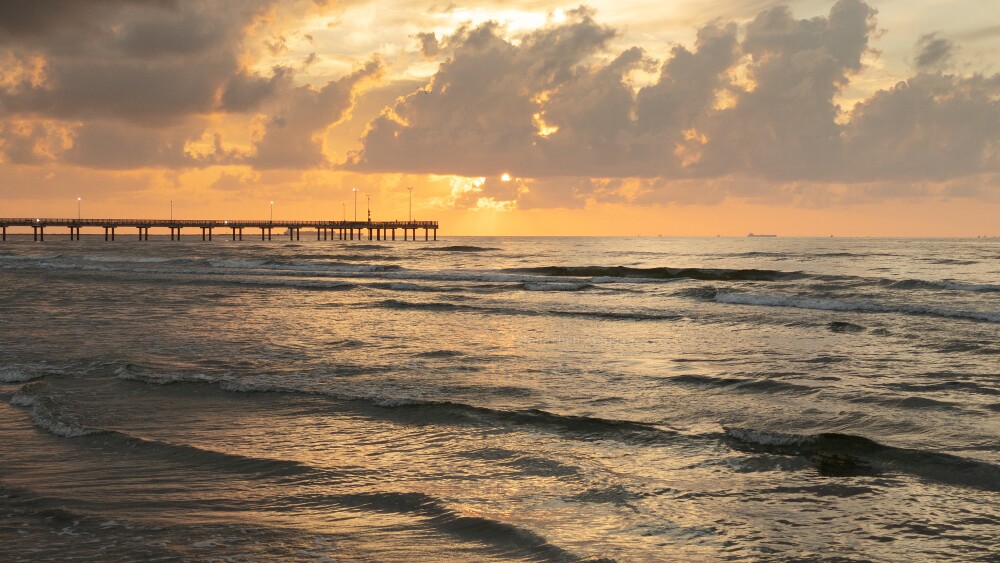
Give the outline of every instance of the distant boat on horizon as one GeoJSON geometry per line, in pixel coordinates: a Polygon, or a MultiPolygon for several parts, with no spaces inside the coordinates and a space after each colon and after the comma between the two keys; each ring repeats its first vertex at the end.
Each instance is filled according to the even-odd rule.
{"type": "Polygon", "coordinates": [[[751,232],[747,236],[751,238],[765,237],[772,238],[777,237],[777,235],[775,234],[755,234],[751,232]]]}

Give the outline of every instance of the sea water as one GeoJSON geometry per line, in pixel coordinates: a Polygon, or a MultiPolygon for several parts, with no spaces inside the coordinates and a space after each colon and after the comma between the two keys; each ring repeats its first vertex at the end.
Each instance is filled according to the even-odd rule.
{"type": "Polygon", "coordinates": [[[450,238],[436,242],[280,241],[59,240],[13,240],[0,247],[0,559],[405,560],[914,560],[921,559],[998,560],[1000,544],[1000,240],[713,238],[450,238]]]}

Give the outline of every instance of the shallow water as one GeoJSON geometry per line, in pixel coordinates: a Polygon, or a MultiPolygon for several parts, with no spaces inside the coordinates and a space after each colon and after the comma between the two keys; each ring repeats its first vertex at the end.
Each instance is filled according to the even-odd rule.
{"type": "Polygon", "coordinates": [[[997,560],[1000,547],[1000,240],[564,238],[454,238],[437,242],[121,241],[11,241],[0,245],[0,551],[29,560],[71,556],[79,559],[168,558],[427,560],[649,560],[926,559],[997,560]]]}

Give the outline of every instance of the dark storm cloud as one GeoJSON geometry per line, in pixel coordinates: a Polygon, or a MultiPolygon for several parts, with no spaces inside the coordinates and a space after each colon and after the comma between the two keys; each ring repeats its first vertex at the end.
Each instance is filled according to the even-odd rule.
{"type": "MultiPolygon", "coordinates": [[[[687,179],[755,178],[765,182],[715,182],[716,189],[698,198],[713,202],[744,185],[767,185],[765,181],[798,182],[814,185],[871,181],[874,159],[881,179],[941,179],[996,171],[1000,116],[997,99],[998,75],[965,77],[923,72],[889,91],[881,91],[851,110],[837,106],[837,97],[861,69],[874,29],[876,11],[862,0],[840,0],[825,17],[797,20],[786,6],[763,11],[740,31],[734,24],[717,23],[702,28],[692,49],[676,46],[660,66],[657,82],[637,90],[630,85],[632,72],[652,66],[650,55],[635,47],[609,57],[607,46],[615,31],[599,24],[585,8],[571,14],[568,21],[508,41],[495,23],[467,29],[439,41],[449,55],[428,86],[405,97],[372,123],[360,149],[343,166],[354,170],[440,173],[490,177],[505,171],[526,178],[566,177],[650,178],[643,197],[654,201],[660,192],[687,179]]],[[[921,65],[941,65],[954,50],[950,43],[931,37],[922,43],[921,65]]],[[[608,187],[583,183],[574,190],[574,199],[608,193],[608,187]]],[[[514,197],[544,205],[538,184],[514,197]]],[[[558,206],[565,193],[549,202],[558,206]]]]}

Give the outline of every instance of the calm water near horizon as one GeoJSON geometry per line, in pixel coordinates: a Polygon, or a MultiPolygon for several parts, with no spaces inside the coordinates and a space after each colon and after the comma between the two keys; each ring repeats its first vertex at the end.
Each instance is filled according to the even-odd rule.
{"type": "Polygon", "coordinates": [[[436,242],[119,240],[88,237],[73,243],[57,235],[42,243],[14,239],[0,245],[0,559],[108,561],[134,559],[451,561],[874,560],[1000,561],[1000,239],[686,238],[529,238],[445,237],[436,242]]]}

